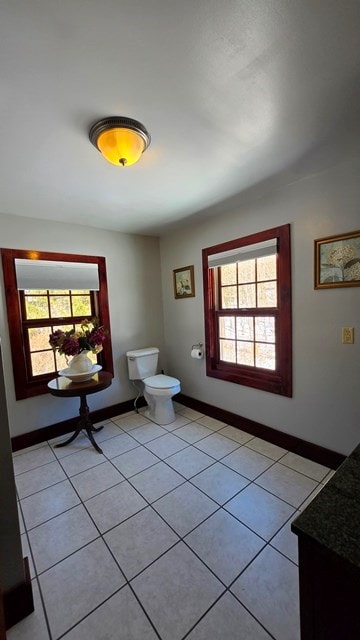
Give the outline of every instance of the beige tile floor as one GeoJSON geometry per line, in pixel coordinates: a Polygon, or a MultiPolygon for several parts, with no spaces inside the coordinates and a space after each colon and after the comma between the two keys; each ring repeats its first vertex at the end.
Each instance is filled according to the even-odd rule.
{"type": "Polygon", "coordinates": [[[59,439],[13,454],[24,555],[29,556],[36,611],[8,631],[8,640],[178,640],[299,640],[297,538],[290,530],[291,522],[330,477],[330,470],[219,421],[177,404],[177,420],[166,428],[155,425],[142,414],[133,412],[113,418],[96,437],[103,450],[103,456],[94,450],[85,436],[81,435],[69,446],[59,449],[53,447],[59,439]]]}

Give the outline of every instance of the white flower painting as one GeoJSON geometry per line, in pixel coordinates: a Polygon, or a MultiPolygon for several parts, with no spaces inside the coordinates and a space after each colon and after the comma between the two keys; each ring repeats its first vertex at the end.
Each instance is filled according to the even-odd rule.
{"type": "Polygon", "coordinates": [[[315,241],[315,288],[322,288],[340,286],[360,286],[360,232],[355,232],[350,234],[327,238],[315,241]]]}

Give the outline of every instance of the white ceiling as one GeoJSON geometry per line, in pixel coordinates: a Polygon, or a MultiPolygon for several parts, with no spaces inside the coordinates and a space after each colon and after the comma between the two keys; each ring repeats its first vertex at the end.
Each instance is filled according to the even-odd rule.
{"type": "Polygon", "coordinates": [[[297,180],[334,162],[341,149],[359,139],[360,0],[1,0],[0,11],[0,213],[77,223],[127,232],[160,234],[186,220],[222,211],[267,186],[297,180]],[[140,120],[151,133],[152,143],[137,165],[123,168],[108,164],[87,138],[90,125],[99,118],[118,114],[140,120]]]}

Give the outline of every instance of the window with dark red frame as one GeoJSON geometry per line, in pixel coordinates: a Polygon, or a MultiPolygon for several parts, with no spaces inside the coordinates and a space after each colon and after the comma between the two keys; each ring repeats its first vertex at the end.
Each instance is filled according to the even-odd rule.
{"type": "MultiPolygon", "coordinates": [[[[53,377],[58,371],[67,367],[68,363],[65,355],[61,355],[52,349],[49,343],[49,334],[57,330],[68,331],[81,329],[81,321],[85,318],[89,319],[97,316],[97,296],[95,291],[87,290],[30,290],[19,290],[22,324],[22,330],[25,349],[24,349],[27,367],[27,376],[29,381],[38,381],[51,375],[53,377]]],[[[93,363],[97,363],[97,358],[95,354],[90,353],[89,356],[93,363]]]]}
{"type": "Polygon", "coordinates": [[[206,347],[206,371],[209,376],[290,397],[292,393],[291,287],[290,236],[290,224],[203,249],[204,300],[206,347]]]}
{"type": "Polygon", "coordinates": [[[98,317],[100,322],[110,331],[102,352],[97,356],[91,355],[94,361],[102,365],[103,369],[113,372],[111,341],[105,258],[101,257],[42,252],[36,252],[36,259],[33,251],[1,249],[7,311],[12,357],[16,398],[21,399],[47,393],[47,383],[56,375],[58,370],[66,366],[65,357],[54,353],[48,343],[49,334],[58,329],[68,330],[72,328],[79,328],[81,321],[85,318],[98,317]],[[41,289],[18,290],[16,271],[16,259],[24,260],[42,260],[65,263],[85,263],[97,265],[99,285],[98,291],[65,289],[61,290],[41,289]]]}

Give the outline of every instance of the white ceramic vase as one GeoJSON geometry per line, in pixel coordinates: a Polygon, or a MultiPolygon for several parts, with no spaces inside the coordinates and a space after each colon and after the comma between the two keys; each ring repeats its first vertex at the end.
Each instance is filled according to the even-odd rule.
{"type": "Polygon", "coordinates": [[[78,354],[74,356],[71,360],[69,366],[69,370],[73,373],[82,373],[86,372],[91,371],[93,367],[93,363],[88,356],[89,352],[85,350],[78,354]]]}

